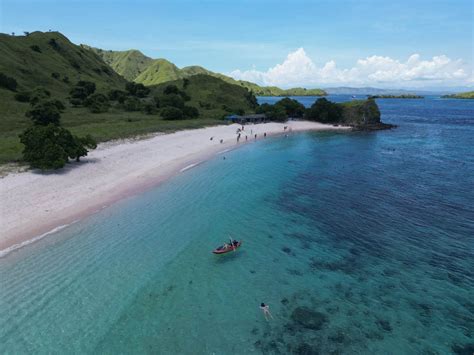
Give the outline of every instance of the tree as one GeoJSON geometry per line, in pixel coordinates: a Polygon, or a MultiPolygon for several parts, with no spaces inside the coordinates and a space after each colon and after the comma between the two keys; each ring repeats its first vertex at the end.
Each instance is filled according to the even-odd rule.
{"type": "Polygon", "coordinates": [[[151,103],[147,103],[143,105],[143,111],[144,113],[149,115],[154,114],[157,112],[157,106],[151,103]]]}
{"type": "Polygon", "coordinates": [[[85,102],[84,100],[84,105],[89,108],[89,110],[93,113],[100,113],[107,112],[110,106],[109,100],[107,96],[104,95],[99,93],[95,93],[86,98],[85,102]]]}
{"type": "Polygon", "coordinates": [[[294,118],[299,118],[303,117],[305,110],[305,106],[296,100],[287,97],[282,99],[275,103],[275,106],[279,106],[283,108],[288,116],[294,118]]]}
{"type": "Polygon", "coordinates": [[[178,94],[173,93],[171,94],[164,95],[160,97],[159,96],[159,101],[160,107],[166,107],[168,106],[177,108],[181,109],[183,108],[185,103],[184,102],[183,98],[178,94]]]}
{"type": "Polygon", "coordinates": [[[112,90],[107,93],[109,100],[114,101],[116,101],[123,104],[127,96],[127,94],[125,91],[119,90],[112,90]]]}
{"type": "Polygon", "coordinates": [[[283,122],[287,120],[288,116],[286,111],[283,105],[272,105],[265,103],[264,103],[257,108],[256,112],[261,114],[262,113],[266,115],[267,119],[271,120],[272,121],[283,122]]]}
{"type": "Polygon", "coordinates": [[[40,103],[36,105],[29,111],[27,111],[25,115],[31,119],[35,125],[41,125],[46,126],[51,124],[56,125],[60,125],[60,112],[57,106],[57,103],[53,101],[46,101],[40,103]]]}
{"type": "Polygon", "coordinates": [[[73,138],[68,131],[61,127],[50,123],[49,125],[43,126],[36,125],[29,128],[20,135],[20,141],[25,147],[23,151],[23,159],[28,162],[32,168],[38,168],[43,170],[52,169],[58,169],[64,167],[64,166],[68,160],[68,154],[63,146],[65,142],[71,143],[73,138]]]}
{"type": "Polygon", "coordinates": [[[304,118],[309,120],[316,121],[324,123],[333,123],[341,121],[342,119],[343,110],[341,106],[336,103],[329,101],[325,98],[320,98],[308,109],[305,111],[304,118]]]}
{"type": "Polygon", "coordinates": [[[173,107],[165,107],[161,109],[160,113],[163,119],[166,120],[176,120],[183,119],[183,111],[177,108],[173,107]]]}
{"type": "Polygon", "coordinates": [[[166,86],[163,92],[165,95],[174,94],[179,94],[180,92],[180,91],[176,85],[169,85],[167,86],[166,86]]]}
{"type": "Polygon", "coordinates": [[[142,84],[140,83],[128,82],[125,87],[126,90],[129,94],[130,95],[142,98],[146,97],[150,92],[150,89],[146,87],[142,84]]]}
{"type": "Polygon", "coordinates": [[[16,91],[17,85],[18,85],[16,80],[13,78],[6,75],[2,73],[0,73],[0,86],[12,91],[16,91]]]}
{"type": "Polygon", "coordinates": [[[30,95],[30,105],[34,106],[35,105],[42,101],[44,101],[50,98],[51,94],[49,91],[44,88],[40,87],[36,87],[30,95]]]}
{"type": "Polygon", "coordinates": [[[141,102],[138,98],[134,97],[130,97],[124,101],[124,109],[127,111],[139,111],[141,108],[142,107],[141,102]]]}
{"type": "Polygon", "coordinates": [[[88,96],[94,93],[96,89],[96,84],[93,82],[80,80],[76,85],[78,87],[83,87],[87,95],[88,96]]]}
{"type": "Polygon", "coordinates": [[[197,108],[190,106],[184,106],[182,110],[183,114],[185,118],[194,119],[199,117],[199,112],[197,108]]]}

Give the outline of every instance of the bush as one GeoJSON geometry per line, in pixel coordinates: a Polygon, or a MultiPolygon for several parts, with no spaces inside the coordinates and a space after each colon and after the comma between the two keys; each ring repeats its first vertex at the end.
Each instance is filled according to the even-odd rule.
{"type": "Polygon", "coordinates": [[[132,83],[134,82],[128,82],[125,88],[126,90],[130,95],[142,98],[146,97],[150,92],[150,89],[146,87],[142,84],[132,83]]]}
{"type": "Polygon", "coordinates": [[[32,45],[31,44],[30,49],[36,52],[40,53],[42,52],[39,46],[37,45],[32,45]]]}
{"type": "Polygon", "coordinates": [[[56,72],[51,73],[51,76],[55,79],[59,80],[60,78],[60,74],[56,72]]]}
{"type": "Polygon", "coordinates": [[[79,81],[70,91],[70,99],[69,99],[72,105],[77,106],[84,104],[84,100],[90,95],[94,93],[96,89],[96,87],[95,83],[86,81],[79,81]]]}
{"type": "Polygon", "coordinates": [[[157,112],[157,110],[156,105],[155,105],[151,103],[147,103],[143,105],[143,111],[144,113],[149,115],[158,113],[157,112]]]}
{"type": "Polygon", "coordinates": [[[54,102],[59,100],[49,101],[42,102],[34,106],[31,110],[26,112],[25,116],[31,119],[35,125],[43,125],[45,126],[50,124],[59,125],[60,121],[60,110],[59,110],[56,102],[54,102]]]}
{"type": "Polygon", "coordinates": [[[160,112],[161,115],[164,120],[178,120],[183,119],[183,111],[177,108],[173,107],[164,107],[160,112]]]}
{"type": "Polygon", "coordinates": [[[159,101],[160,107],[173,107],[181,109],[183,108],[185,103],[183,99],[180,95],[176,94],[167,94],[169,95],[164,95],[160,97],[159,96],[159,101]]]}
{"type": "Polygon", "coordinates": [[[2,73],[0,73],[0,87],[2,87],[12,91],[16,91],[17,85],[17,81],[13,78],[6,75],[2,73]]]}
{"type": "Polygon", "coordinates": [[[98,93],[94,93],[96,94],[91,95],[84,101],[84,105],[89,108],[90,112],[95,113],[100,113],[107,112],[110,106],[109,99],[105,95],[98,93]]]}
{"type": "Polygon", "coordinates": [[[93,82],[86,81],[80,80],[76,85],[77,87],[81,87],[84,88],[87,94],[87,96],[92,94],[95,92],[96,88],[96,84],[93,82]]]}
{"type": "Polygon", "coordinates": [[[48,42],[49,45],[55,50],[60,50],[60,47],[57,41],[53,38],[51,38],[48,42]]]}
{"type": "Polygon", "coordinates": [[[141,108],[142,107],[141,102],[138,98],[134,97],[130,97],[124,101],[124,109],[127,111],[139,111],[141,108]]]}
{"type": "Polygon", "coordinates": [[[36,87],[30,95],[30,104],[33,106],[37,104],[42,101],[46,100],[50,98],[51,94],[49,91],[44,88],[40,87],[37,88],[36,87]]]}
{"type": "Polygon", "coordinates": [[[15,95],[14,97],[16,101],[23,102],[29,102],[30,100],[30,95],[32,95],[28,92],[20,92],[16,94],[15,95]]]}
{"type": "Polygon", "coordinates": [[[123,91],[119,90],[110,90],[107,95],[110,101],[117,101],[120,103],[124,103],[125,100],[127,96],[127,93],[123,91]]]}
{"type": "Polygon", "coordinates": [[[179,94],[180,92],[180,91],[176,85],[169,85],[167,86],[166,86],[163,92],[165,95],[174,94],[179,94]]]}
{"type": "Polygon", "coordinates": [[[197,108],[190,106],[184,106],[182,110],[185,117],[186,118],[194,119],[199,117],[199,112],[197,108]]]}

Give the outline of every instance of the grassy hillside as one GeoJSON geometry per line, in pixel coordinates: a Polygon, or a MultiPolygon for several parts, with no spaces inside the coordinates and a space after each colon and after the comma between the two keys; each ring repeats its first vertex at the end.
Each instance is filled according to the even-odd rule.
{"type": "Polygon", "coordinates": [[[454,94],[442,96],[445,98],[450,98],[467,99],[474,99],[474,91],[469,91],[471,92],[466,92],[454,94]]]}
{"type": "Polygon", "coordinates": [[[34,32],[27,36],[12,36],[0,33],[0,71],[15,79],[18,83],[18,91],[31,89],[37,86],[41,86],[56,94],[64,96],[64,93],[69,91],[72,85],[79,80],[95,81],[99,89],[106,88],[115,88],[122,87],[126,81],[101,60],[97,55],[72,43],[64,36],[57,32],[34,32]]]}
{"type": "MultiPolygon", "coordinates": [[[[51,98],[60,100],[66,105],[61,115],[62,125],[73,133],[81,136],[90,134],[99,141],[128,137],[155,132],[165,132],[188,128],[194,128],[223,123],[221,119],[225,114],[239,110],[251,112],[253,108],[252,95],[246,90],[240,87],[206,75],[194,75],[190,77],[185,90],[191,100],[185,104],[198,108],[200,114],[198,119],[175,120],[169,121],[162,119],[158,107],[147,114],[145,108],[154,107],[155,102],[154,97],[161,94],[166,85],[150,86],[151,91],[146,97],[133,99],[140,101],[140,108],[134,111],[126,111],[125,106],[115,101],[111,102],[109,112],[93,113],[86,107],[73,107],[68,100],[69,92],[79,80],[93,81],[97,88],[96,93],[108,94],[112,89],[124,91],[127,81],[117,73],[94,52],[72,43],[60,33],[52,32],[44,33],[36,32],[26,36],[11,36],[0,33],[0,73],[14,79],[18,84],[15,90],[0,86],[0,163],[21,161],[21,152],[23,148],[19,141],[19,134],[32,123],[24,114],[31,109],[30,103],[17,101],[14,96],[21,92],[30,92],[39,87],[45,88],[51,92],[51,98]]],[[[174,65],[165,61],[153,61],[154,65],[147,67],[148,72],[165,68],[165,72],[174,65]]],[[[139,56],[131,52],[124,53],[125,62],[135,62],[139,56]]],[[[177,80],[175,84],[185,86],[184,80],[177,80]]],[[[140,74],[146,78],[146,70],[140,74]]],[[[168,75],[166,79],[174,79],[168,75]]]]}
{"type": "Polygon", "coordinates": [[[138,50],[117,51],[103,50],[85,45],[81,45],[82,48],[92,51],[100,57],[116,72],[131,82],[144,71],[154,60],[144,55],[138,50]]]}
{"type": "Polygon", "coordinates": [[[210,71],[200,66],[188,66],[181,69],[165,59],[151,59],[138,51],[134,50],[119,52],[103,50],[82,45],[102,57],[102,59],[121,75],[123,75],[126,79],[149,86],[156,85],[169,81],[186,78],[198,74],[207,74],[221,79],[231,84],[238,85],[251,91],[257,96],[319,96],[326,95],[326,91],[319,89],[308,89],[302,88],[282,89],[272,86],[263,87],[251,82],[240,80],[236,80],[226,75],[210,71]]]}
{"type": "Polygon", "coordinates": [[[152,61],[150,65],[138,76],[134,80],[135,82],[143,84],[147,86],[156,85],[166,82],[176,80],[184,77],[181,73],[179,68],[172,63],[164,59],[157,59],[152,61]]]}

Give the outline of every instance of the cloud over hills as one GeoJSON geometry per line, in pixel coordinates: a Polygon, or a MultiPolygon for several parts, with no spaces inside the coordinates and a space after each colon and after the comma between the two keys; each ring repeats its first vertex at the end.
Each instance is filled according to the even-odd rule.
{"type": "Polygon", "coordinates": [[[472,69],[467,68],[464,62],[460,59],[454,60],[444,55],[435,56],[428,60],[423,60],[419,54],[412,54],[406,61],[402,61],[388,57],[375,55],[358,60],[352,68],[339,68],[334,60],[329,61],[319,68],[306,53],[303,47],[295,51],[289,53],[284,61],[265,71],[259,71],[255,69],[247,70],[235,70],[228,74],[236,79],[252,81],[264,85],[287,87],[300,86],[311,87],[325,85],[347,85],[360,86],[369,85],[386,86],[421,87],[429,85],[445,86],[446,87],[458,85],[470,85],[474,84],[472,69]]]}

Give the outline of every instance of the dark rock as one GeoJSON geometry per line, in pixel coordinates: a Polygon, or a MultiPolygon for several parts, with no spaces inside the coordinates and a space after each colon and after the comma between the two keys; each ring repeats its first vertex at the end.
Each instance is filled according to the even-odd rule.
{"type": "Polygon", "coordinates": [[[291,249],[287,247],[283,247],[282,250],[284,252],[288,254],[292,253],[291,252],[291,249]]]}
{"type": "Polygon", "coordinates": [[[392,330],[392,328],[389,321],[381,319],[380,319],[376,321],[376,325],[377,324],[379,328],[383,329],[384,331],[391,332],[392,330]]]}
{"type": "Polygon", "coordinates": [[[289,302],[289,301],[287,298],[283,298],[281,301],[281,302],[283,305],[287,305],[289,302]]]}
{"type": "Polygon", "coordinates": [[[254,270],[250,270],[251,275],[252,274],[255,274],[257,272],[254,270]]]}
{"type": "Polygon", "coordinates": [[[339,343],[343,343],[345,339],[345,336],[343,332],[341,331],[339,331],[336,333],[328,336],[328,340],[329,340],[333,342],[339,343]]]}
{"type": "Polygon", "coordinates": [[[305,307],[297,307],[293,312],[291,316],[292,320],[305,328],[316,330],[320,330],[324,325],[324,324],[328,322],[328,318],[326,314],[311,310],[305,307]]]}
{"type": "Polygon", "coordinates": [[[304,274],[300,271],[295,269],[287,269],[287,270],[290,275],[301,276],[304,274]]]}
{"type": "Polygon", "coordinates": [[[474,343],[470,343],[470,344],[461,345],[457,344],[454,344],[451,348],[454,353],[458,355],[470,355],[474,354],[474,343]]]}
{"type": "Polygon", "coordinates": [[[293,353],[295,354],[302,355],[315,355],[319,354],[319,352],[308,344],[306,343],[302,343],[297,347],[293,353]]]}
{"type": "Polygon", "coordinates": [[[259,333],[259,332],[258,328],[254,327],[251,332],[251,334],[255,335],[259,333]]]}

